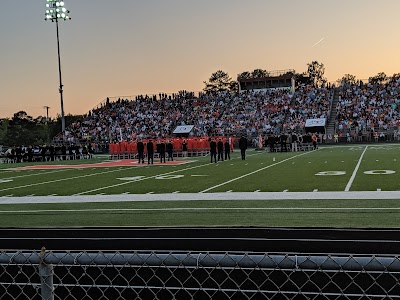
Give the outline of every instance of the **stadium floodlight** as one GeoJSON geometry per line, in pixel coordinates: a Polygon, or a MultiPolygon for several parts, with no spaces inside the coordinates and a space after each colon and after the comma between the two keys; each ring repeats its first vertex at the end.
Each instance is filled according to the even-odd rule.
{"type": "Polygon", "coordinates": [[[58,24],[59,20],[70,20],[69,14],[70,12],[65,8],[65,4],[63,1],[53,0],[47,0],[46,6],[45,17],[45,21],[50,20],[56,23],[57,39],[58,60],[59,72],[59,80],[60,84],[59,89],[61,105],[61,115],[62,127],[63,137],[65,137],[65,117],[64,113],[63,92],[63,88],[61,70],[60,46],[59,41],[59,29],[58,24]]]}

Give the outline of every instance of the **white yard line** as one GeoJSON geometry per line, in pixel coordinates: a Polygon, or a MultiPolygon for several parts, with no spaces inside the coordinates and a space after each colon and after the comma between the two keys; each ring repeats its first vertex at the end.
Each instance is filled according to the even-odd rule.
{"type": "Polygon", "coordinates": [[[59,170],[47,172],[43,172],[31,174],[16,176],[12,177],[2,178],[0,179],[13,179],[26,177],[42,175],[50,174],[54,173],[61,172],[69,170],[73,170],[71,169],[61,169],[63,170],[59,170]]]}
{"type": "Polygon", "coordinates": [[[339,207],[335,208],[331,207],[327,208],[327,207],[272,207],[256,207],[258,208],[250,207],[223,207],[219,208],[213,207],[204,208],[206,207],[196,208],[186,208],[182,207],[180,208],[127,208],[105,209],[107,208],[99,209],[66,209],[44,210],[8,210],[0,211],[1,214],[14,213],[54,213],[77,212],[115,212],[122,211],[120,212],[149,211],[212,211],[243,210],[258,211],[262,210],[267,211],[291,211],[295,210],[300,211],[383,211],[400,210],[400,207],[388,207],[384,208],[380,207],[339,207]]]}
{"type": "Polygon", "coordinates": [[[272,164],[257,170],[246,174],[227,181],[217,185],[213,186],[202,191],[199,193],[205,193],[209,191],[219,187],[238,180],[254,174],[264,170],[280,164],[292,159],[311,153],[315,152],[314,151],[310,151],[308,152],[302,153],[283,160],[279,162],[272,164]]]}
{"type": "Polygon", "coordinates": [[[356,166],[350,179],[346,186],[344,191],[348,192],[349,191],[350,191],[351,186],[356,176],[358,170],[362,161],[364,155],[368,148],[368,145],[367,145],[361,155],[356,166]]]}
{"type": "Polygon", "coordinates": [[[252,201],[262,201],[279,200],[283,201],[290,200],[298,201],[307,200],[318,200],[331,202],[335,200],[372,200],[377,201],[391,199],[400,200],[400,195],[399,191],[383,191],[379,192],[375,191],[354,191],[348,192],[341,191],[337,192],[320,192],[316,193],[312,192],[261,192],[253,193],[247,192],[223,193],[184,193],[174,194],[170,193],[164,194],[156,194],[152,192],[146,194],[110,195],[104,195],[98,196],[94,195],[72,196],[46,196],[24,197],[14,197],[11,195],[0,197],[0,204],[43,204],[66,203],[102,203],[125,202],[140,202],[173,201],[195,201],[199,200],[204,201],[241,201],[245,200],[252,201]]]}

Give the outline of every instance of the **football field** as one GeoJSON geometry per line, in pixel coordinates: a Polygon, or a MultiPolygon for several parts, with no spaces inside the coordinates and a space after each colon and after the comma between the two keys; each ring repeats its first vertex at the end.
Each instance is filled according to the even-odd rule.
{"type": "Polygon", "coordinates": [[[268,153],[264,151],[247,150],[247,160],[242,161],[237,150],[229,160],[212,164],[209,157],[180,158],[172,163],[160,164],[156,159],[154,165],[142,164],[130,160],[110,161],[104,156],[89,160],[83,160],[27,164],[2,164],[0,171],[0,227],[79,226],[316,226],[339,227],[399,227],[400,213],[400,170],[398,156],[400,152],[400,144],[371,144],[363,145],[322,147],[317,151],[285,153],[268,153]]]}

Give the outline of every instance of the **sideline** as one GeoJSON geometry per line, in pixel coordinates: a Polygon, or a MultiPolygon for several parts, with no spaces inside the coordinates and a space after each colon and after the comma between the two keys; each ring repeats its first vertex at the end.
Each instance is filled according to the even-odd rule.
{"type": "Polygon", "coordinates": [[[328,207],[330,208],[322,207],[319,208],[315,207],[259,207],[255,208],[247,207],[208,207],[188,208],[183,207],[179,208],[136,208],[126,209],[122,208],[110,209],[105,208],[101,209],[59,209],[49,210],[51,209],[43,210],[20,210],[0,211],[0,214],[15,213],[56,213],[63,212],[61,213],[76,212],[125,212],[148,211],[233,211],[243,210],[252,211],[261,211],[259,210],[268,211],[390,211],[394,210],[396,211],[400,210],[400,207],[391,208],[389,207],[384,208],[380,207],[328,207]]]}
{"type": "Polygon", "coordinates": [[[108,195],[61,196],[42,196],[20,197],[0,197],[0,204],[49,204],[62,203],[66,204],[77,203],[102,203],[125,202],[136,202],[191,201],[220,201],[227,200],[231,201],[256,200],[321,200],[325,201],[340,200],[373,200],[377,201],[381,200],[400,199],[400,193],[397,191],[359,191],[347,192],[339,191],[337,192],[245,192],[223,193],[182,193],[174,194],[170,193],[164,194],[130,194],[108,195]]]}
{"type": "Polygon", "coordinates": [[[361,163],[364,155],[368,148],[368,145],[367,145],[362,153],[354,170],[352,175],[349,180],[349,181],[346,186],[344,191],[346,192],[350,191],[350,189],[355,178],[361,163]]]}

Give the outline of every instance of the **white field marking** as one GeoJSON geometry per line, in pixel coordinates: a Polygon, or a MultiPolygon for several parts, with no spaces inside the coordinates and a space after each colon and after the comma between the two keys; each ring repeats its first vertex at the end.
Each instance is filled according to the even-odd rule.
{"type": "Polygon", "coordinates": [[[227,193],[232,193],[233,191],[232,190],[228,190],[228,191],[225,192],[227,193]]]}
{"type": "Polygon", "coordinates": [[[290,190],[286,189],[282,191],[285,192],[285,193],[289,191],[290,190]]]}
{"type": "Polygon", "coordinates": [[[28,197],[32,197],[36,195],[34,194],[25,195],[28,197]]]}
{"type": "Polygon", "coordinates": [[[121,193],[121,195],[127,195],[131,193],[129,192],[123,192],[125,193],[121,193]]]}
{"type": "Polygon", "coordinates": [[[378,193],[379,192],[382,191],[381,188],[377,188],[378,193]]]}
{"type": "Polygon", "coordinates": [[[313,151],[309,151],[309,152],[302,153],[283,160],[279,162],[272,164],[257,170],[246,174],[227,181],[223,183],[219,184],[204,190],[199,193],[204,193],[219,187],[235,181],[254,174],[259,172],[277,165],[285,162],[294,158],[305,155],[310,153],[314,153],[313,151]]]}
{"type": "Polygon", "coordinates": [[[154,192],[149,192],[146,194],[154,194],[154,192]]]}
{"type": "Polygon", "coordinates": [[[10,197],[0,197],[0,208],[2,204],[36,204],[75,203],[111,203],[128,202],[132,203],[137,202],[152,202],[169,201],[173,202],[186,201],[194,201],[198,200],[203,201],[245,201],[249,200],[254,201],[283,201],[292,200],[296,201],[307,200],[320,200],[323,202],[337,200],[373,200],[375,204],[381,200],[389,199],[400,200],[399,191],[357,191],[343,192],[345,191],[327,192],[321,191],[317,193],[311,192],[260,192],[256,193],[242,192],[227,193],[223,192],[217,193],[184,193],[174,194],[170,193],[162,194],[154,194],[154,192],[146,194],[137,194],[123,195],[119,194],[98,196],[94,195],[72,196],[59,196],[49,197],[45,196],[25,197],[16,197],[12,195],[7,195],[10,197]]]}
{"type": "Polygon", "coordinates": [[[177,191],[173,192],[173,194],[177,194],[181,192],[180,191],[177,191]]]}
{"type": "MultiPolygon", "coordinates": [[[[46,184],[58,182],[65,181],[82,178],[105,174],[110,173],[111,173],[123,170],[127,170],[129,168],[125,169],[119,169],[121,168],[113,170],[91,174],[82,175],[73,177],[65,178],[54,180],[25,185],[1,189],[0,192],[3,191],[17,189],[46,184]]],[[[135,169],[135,167],[132,167],[130,168],[135,169]]]]}
{"type": "Polygon", "coordinates": [[[350,179],[346,186],[344,191],[346,192],[350,191],[351,186],[356,176],[357,172],[359,168],[363,157],[368,148],[368,145],[367,145],[361,155],[356,166],[350,179]]]}
{"type": "MultiPolygon", "coordinates": [[[[70,169],[61,169],[63,170],[59,170],[47,172],[43,172],[32,174],[23,175],[10,177],[6,178],[1,178],[4,179],[13,179],[27,177],[33,176],[44,175],[54,173],[60,172],[68,170],[72,170],[70,169]]],[[[32,171],[34,170],[29,170],[32,171]]]]}
{"type": "Polygon", "coordinates": [[[0,179],[0,183],[6,183],[13,182],[13,180],[11,179],[0,179]]]}
{"type": "Polygon", "coordinates": [[[232,166],[235,164],[230,164],[232,166]]]}
{"type": "MultiPolygon", "coordinates": [[[[95,192],[100,190],[112,188],[128,184],[145,180],[152,179],[157,177],[171,174],[179,172],[185,171],[202,167],[207,166],[213,165],[215,163],[208,163],[206,164],[197,166],[189,167],[184,169],[180,169],[178,170],[152,176],[136,180],[137,181],[130,181],[112,185],[96,189],[74,194],[74,196],[83,195],[88,193],[95,192]]],[[[247,155],[249,156],[258,155],[261,153],[257,153],[258,154],[247,155]]],[[[155,192],[150,192],[153,193],[155,192]]]]}
{"type": "Polygon", "coordinates": [[[314,189],[313,192],[318,192],[318,189],[314,189]]]}
{"type": "Polygon", "coordinates": [[[244,164],[247,166],[248,164],[249,163],[244,164]]]}
{"type": "Polygon", "coordinates": [[[9,194],[9,195],[2,196],[5,197],[13,197],[14,195],[13,194],[9,194]]]}
{"type": "Polygon", "coordinates": [[[0,214],[19,213],[54,213],[77,212],[114,212],[119,211],[123,212],[144,211],[208,211],[219,210],[217,211],[226,210],[238,210],[257,211],[261,210],[270,211],[291,211],[295,210],[300,211],[383,211],[400,210],[400,207],[341,207],[333,208],[335,207],[269,207],[271,208],[263,207],[231,207],[219,208],[215,207],[205,208],[186,208],[183,207],[179,208],[128,208],[124,209],[124,208],[109,209],[105,208],[101,209],[69,209],[65,210],[61,209],[57,210],[8,210],[0,210],[0,214]]]}
{"type": "Polygon", "coordinates": [[[47,197],[53,196],[57,196],[59,194],[51,194],[46,196],[49,196],[47,197]]]}
{"type": "Polygon", "coordinates": [[[210,175],[208,175],[191,175],[191,177],[206,177],[210,175]]]}
{"type": "Polygon", "coordinates": [[[253,192],[255,192],[256,193],[261,191],[259,190],[257,190],[253,192]]]}

